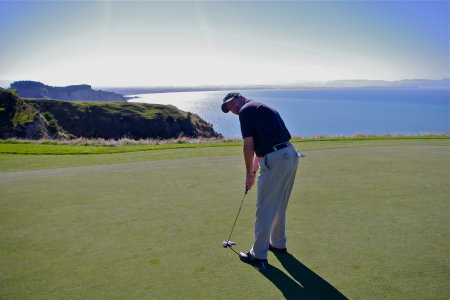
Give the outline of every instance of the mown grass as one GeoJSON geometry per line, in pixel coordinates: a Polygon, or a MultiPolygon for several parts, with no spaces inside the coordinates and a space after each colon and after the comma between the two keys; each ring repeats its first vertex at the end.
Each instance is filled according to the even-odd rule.
{"type": "Polygon", "coordinates": [[[0,153],[9,154],[22,154],[45,155],[66,155],[70,154],[74,155],[91,154],[103,154],[124,153],[141,151],[188,148],[213,147],[223,146],[223,145],[212,143],[205,143],[200,145],[192,144],[180,144],[146,145],[133,145],[117,147],[111,146],[80,145],[68,145],[60,144],[56,145],[48,144],[38,144],[31,143],[27,144],[0,144],[0,153]]]}
{"type": "MultiPolygon", "coordinates": [[[[356,141],[321,141],[298,143],[309,156],[301,160],[288,211],[287,229],[289,250],[292,256],[285,259],[270,254],[268,271],[261,272],[239,261],[235,253],[220,246],[221,240],[226,239],[243,195],[243,177],[244,171],[241,146],[188,148],[109,154],[75,155],[2,155],[16,161],[16,170],[0,173],[0,285],[0,299],[230,299],[329,299],[338,292],[351,299],[446,299],[450,292],[448,284],[449,272],[449,151],[448,139],[388,139],[356,141]],[[60,165],[56,169],[53,160],[59,160],[60,165]],[[23,171],[16,171],[21,161],[23,171]],[[44,159],[38,169],[35,164],[44,159]]],[[[237,242],[236,251],[246,251],[251,246],[255,205],[255,190],[247,196],[232,238],[237,242]]],[[[9,162],[0,159],[0,169],[9,162]]]]}
{"type": "MultiPolygon", "coordinates": [[[[122,163],[139,162],[155,160],[175,159],[197,157],[215,157],[224,156],[241,155],[242,151],[242,142],[232,141],[230,142],[216,142],[212,148],[208,143],[192,144],[168,144],[166,149],[157,148],[152,150],[148,149],[153,145],[145,146],[128,146],[136,151],[126,152],[126,146],[122,147],[117,147],[105,146],[106,150],[119,150],[118,152],[108,153],[102,152],[95,154],[93,150],[97,146],[79,146],[81,150],[92,151],[87,153],[89,155],[80,155],[82,152],[78,150],[76,146],[62,145],[50,145],[46,150],[50,149],[54,146],[53,150],[55,154],[61,154],[61,148],[58,146],[63,146],[71,152],[61,155],[57,155],[35,151],[36,154],[25,154],[30,153],[30,149],[21,149],[20,146],[25,146],[30,144],[14,144],[23,154],[16,154],[0,153],[0,172],[40,169],[57,168],[122,163]]],[[[410,145],[419,146],[450,146],[450,139],[390,139],[379,139],[375,140],[371,139],[362,140],[356,139],[343,139],[338,142],[334,141],[325,141],[321,140],[311,141],[294,142],[295,147],[304,152],[333,149],[392,146],[406,146],[410,145]]],[[[33,143],[31,146],[37,145],[33,143]]],[[[159,145],[162,147],[166,145],[159,145]]]]}
{"type": "MultiPolygon", "coordinates": [[[[142,151],[172,149],[233,146],[243,145],[241,140],[220,140],[203,142],[198,140],[181,139],[171,143],[155,140],[129,142],[123,145],[120,141],[114,142],[106,140],[101,140],[93,143],[88,140],[81,143],[69,141],[56,141],[46,140],[41,142],[39,141],[11,139],[13,140],[4,140],[0,141],[0,154],[23,154],[44,155],[93,154],[103,154],[122,153],[142,151]]],[[[393,142],[408,140],[450,140],[450,136],[415,136],[393,137],[384,136],[386,137],[352,137],[332,138],[310,139],[293,139],[292,143],[327,142],[332,142],[337,141],[347,143],[352,143],[358,141],[395,141],[393,142]]]]}

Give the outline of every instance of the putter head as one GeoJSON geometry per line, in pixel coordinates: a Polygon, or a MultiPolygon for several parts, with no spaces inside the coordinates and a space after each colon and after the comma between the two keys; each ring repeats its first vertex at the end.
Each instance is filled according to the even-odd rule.
{"type": "Polygon", "coordinates": [[[231,241],[224,241],[223,240],[222,245],[224,248],[231,247],[232,245],[236,245],[236,243],[231,241]]]}

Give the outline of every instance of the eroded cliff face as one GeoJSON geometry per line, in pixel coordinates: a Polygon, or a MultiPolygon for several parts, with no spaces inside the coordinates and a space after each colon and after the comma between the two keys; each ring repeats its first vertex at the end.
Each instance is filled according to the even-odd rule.
{"type": "Polygon", "coordinates": [[[0,138],[24,138],[29,139],[52,138],[69,138],[73,137],[57,124],[56,120],[50,118],[50,116],[44,115],[41,112],[26,101],[25,101],[16,95],[15,91],[0,89],[0,138]]]}
{"type": "Polygon", "coordinates": [[[6,90],[0,90],[0,117],[2,118],[0,138],[15,137],[37,138],[44,137],[73,137],[118,139],[126,137],[135,139],[156,138],[166,139],[182,136],[197,138],[198,137],[222,137],[214,131],[212,125],[206,122],[195,114],[188,113],[170,105],[118,102],[88,102],[30,99],[23,99],[17,96],[14,91],[6,90]],[[14,120],[22,120],[21,124],[16,124],[14,120]]]}
{"type": "Polygon", "coordinates": [[[74,85],[63,87],[52,87],[39,82],[29,81],[16,81],[10,85],[10,88],[16,90],[19,96],[25,98],[48,99],[60,100],[77,101],[126,101],[126,99],[120,94],[98,90],[93,90],[91,86],[86,84],[80,85],[74,85]]]}

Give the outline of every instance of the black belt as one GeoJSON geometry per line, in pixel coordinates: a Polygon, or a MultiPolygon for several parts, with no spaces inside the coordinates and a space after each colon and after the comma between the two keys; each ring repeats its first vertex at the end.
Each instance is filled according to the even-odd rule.
{"type": "Polygon", "coordinates": [[[289,142],[283,142],[285,143],[281,143],[273,146],[271,150],[263,155],[264,156],[275,151],[277,151],[285,148],[291,145],[290,144],[289,142]]]}

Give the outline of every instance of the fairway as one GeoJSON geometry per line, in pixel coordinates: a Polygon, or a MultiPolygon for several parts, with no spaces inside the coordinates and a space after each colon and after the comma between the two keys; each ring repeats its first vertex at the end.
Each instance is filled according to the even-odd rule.
{"type": "MultiPolygon", "coordinates": [[[[270,254],[267,270],[261,271],[241,262],[232,250],[222,248],[221,242],[227,238],[244,192],[244,166],[240,146],[154,150],[124,153],[89,155],[27,155],[3,154],[0,158],[0,299],[281,299],[335,299],[346,297],[352,299],[449,299],[449,249],[450,139],[397,141],[309,142],[297,144],[308,154],[300,163],[287,214],[288,255],[283,257],[270,254]]],[[[252,189],[247,196],[232,238],[236,251],[248,251],[252,244],[256,191],[252,189]]]]}

